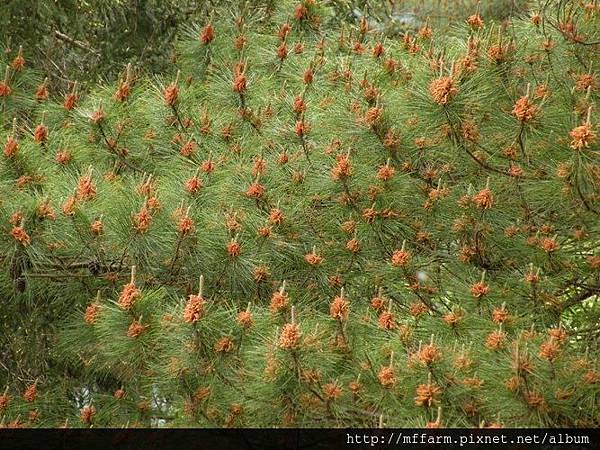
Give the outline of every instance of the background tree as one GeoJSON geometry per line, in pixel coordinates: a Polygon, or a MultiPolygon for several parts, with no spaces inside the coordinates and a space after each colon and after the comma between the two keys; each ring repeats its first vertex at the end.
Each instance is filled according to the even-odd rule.
{"type": "MultiPolygon", "coordinates": [[[[115,80],[126,63],[132,63],[140,70],[154,75],[170,70],[177,34],[196,21],[204,21],[214,13],[216,8],[227,13],[229,0],[200,1],[196,0],[173,1],[137,0],[102,0],[91,2],[76,0],[49,1],[43,0],[20,1],[8,0],[0,6],[0,42],[8,53],[16,51],[22,46],[30,65],[46,73],[53,88],[67,90],[72,80],[78,80],[80,87],[106,79],[115,80]]],[[[365,13],[369,19],[371,27],[390,34],[402,33],[408,30],[416,31],[429,20],[441,33],[452,25],[465,19],[470,11],[475,10],[477,2],[473,0],[454,2],[435,0],[372,2],[361,0],[330,0],[322,3],[332,6],[326,19],[328,28],[336,28],[347,23],[356,25],[365,13]]],[[[498,0],[481,4],[481,12],[487,17],[501,19],[525,11],[526,1],[498,0]]],[[[276,8],[273,0],[245,1],[245,7],[262,20],[269,20],[276,8]]]]}

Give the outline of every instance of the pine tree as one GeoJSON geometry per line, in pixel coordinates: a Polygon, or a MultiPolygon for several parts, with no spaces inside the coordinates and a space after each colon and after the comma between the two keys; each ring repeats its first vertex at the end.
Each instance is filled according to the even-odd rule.
{"type": "Polygon", "coordinates": [[[496,24],[475,11],[449,33],[439,35],[430,23],[395,40],[370,29],[366,17],[352,30],[327,28],[332,9],[314,0],[283,1],[266,20],[245,7],[221,10],[181,35],[172,72],[151,80],[129,65],[117,81],[82,93],[75,82],[66,93],[53,92],[26,60],[26,51],[8,55],[6,75],[1,83],[0,217],[2,321],[0,420],[3,426],[144,426],[217,427],[346,426],[485,427],[598,426],[598,335],[600,281],[598,128],[600,8],[595,2],[553,1],[523,18],[496,24]]]}

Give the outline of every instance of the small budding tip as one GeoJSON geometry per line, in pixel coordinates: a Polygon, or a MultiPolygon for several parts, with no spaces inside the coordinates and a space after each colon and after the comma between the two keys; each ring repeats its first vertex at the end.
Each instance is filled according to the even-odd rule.
{"type": "Polygon", "coordinates": [[[201,297],[202,297],[204,285],[204,275],[200,275],[199,282],[198,296],[201,297]]]}

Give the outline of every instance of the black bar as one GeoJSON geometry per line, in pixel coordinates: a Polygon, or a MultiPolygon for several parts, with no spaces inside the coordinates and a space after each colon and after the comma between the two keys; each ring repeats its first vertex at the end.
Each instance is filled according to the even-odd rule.
{"type": "Polygon", "coordinates": [[[0,449],[14,450],[81,449],[85,450],[100,449],[181,449],[185,450],[206,449],[224,450],[235,449],[263,450],[268,449],[299,450],[304,449],[342,449],[447,448],[492,448],[496,447],[511,448],[568,448],[585,449],[600,448],[600,429],[0,429],[0,449]]]}

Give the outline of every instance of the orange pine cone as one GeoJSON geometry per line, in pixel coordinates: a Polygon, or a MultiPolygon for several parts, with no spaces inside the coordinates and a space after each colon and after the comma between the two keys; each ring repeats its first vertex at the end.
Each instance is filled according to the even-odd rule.
{"type": "Polygon", "coordinates": [[[385,164],[387,165],[382,166],[378,169],[377,176],[378,179],[382,181],[388,181],[394,177],[395,173],[395,169],[391,166],[389,164],[385,164]]]}
{"type": "Polygon", "coordinates": [[[282,211],[279,208],[275,208],[270,211],[269,216],[269,223],[273,224],[274,225],[280,225],[282,224],[284,220],[284,216],[282,211]]]}
{"type": "Polygon", "coordinates": [[[81,410],[80,417],[81,421],[86,424],[91,424],[94,416],[96,414],[96,410],[94,406],[86,406],[81,410]]]}
{"type": "Polygon", "coordinates": [[[342,394],[342,388],[339,384],[335,383],[328,383],[323,386],[323,392],[326,399],[331,400],[335,400],[341,396],[342,394]]]}
{"type": "Polygon", "coordinates": [[[430,407],[438,402],[438,398],[442,391],[443,390],[439,387],[429,383],[428,383],[426,384],[420,384],[416,389],[415,405],[422,406],[430,407]]]}
{"type": "Polygon", "coordinates": [[[419,361],[425,365],[429,365],[440,360],[441,358],[441,353],[437,346],[433,344],[424,345],[418,355],[419,361]]]}
{"type": "Polygon", "coordinates": [[[257,182],[253,182],[248,188],[246,192],[246,196],[257,199],[261,198],[264,194],[265,190],[264,186],[257,182]]]}
{"type": "Polygon", "coordinates": [[[93,183],[91,175],[88,174],[79,178],[77,189],[77,200],[90,200],[96,197],[97,190],[95,184],[93,183]]]}
{"type": "Polygon", "coordinates": [[[227,252],[230,257],[236,257],[240,255],[241,253],[241,246],[238,242],[234,241],[231,241],[231,242],[227,244],[227,252]]]}
{"type": "Polygon", "coordinates": [[[485,188],[475,195],[473,196],[473,200],[478,207],[485,210],[489,209],[493,206],[494,202],[493,195],[489,188],[485,188]]]}
{"type": "Polygon", "coordinates": [[[214,348],[217,353],[227,353],[231,352],[234,348],[234,344],[230,337],[225,336],[225,337],[220,338],[215,344],[214,348]]]}
{"type": "Polygon", "coordinates": [[[215,33],[214,28],[211,24],[207,24],[202,30],[200,37],[200,42],[201,40],[202,44],[206,45],[213,41],[215,37],[215,33]]]}
{"type": "Polygon", "coordinates": [[[11,235],[16,241],[20,243],[24,246],[26,246],[30,245],[31,241],[30,237],[24,229],[20,226],[14,226],[11,231],[11,235]]]}
{"type": "MultiPolygon", "coordinates": [[[[396,328],[396,321],[393,314],[389,311],[385,311],[380,314],[380,315],[378,319],[378,323],[381,328],[389,330],[392,330],[396,328]]],[[[373,301],[371,304],[373,305],[373,301]]]]}
{"type": "Polygon", "coordinates": [[[385,52],[383,44],[381,42],[377,42],[374,46],[372,52],[374,57],[378,58],[382,56],[384,53],[385,52]]]}
{"type": "Polygon", "coordinates": [[[67,111],[70,111],[74,109],[76,105],[77,101],[77,95],[73,93],[70,93],[66,95],[64,99],[63,106],[67,111]]]}
{"type": "Polygon", "coordinates": [[[471,292],[472,296],[476,298],[480,298],[485,295],[489,293],[490,289],[488,285],[486,283],[482,282],[477,282],[471,286],[471,292]]]}
{"type": "Polygon", "coordinates": [[[572,140],[571,139],[570,147],[574,150],[580,151],[587,148],[596,141],[597,134],[593,129],[590,123],[586,123],[571,130],[569,134],[572,140]]]}
{"type": "Polygon", "coordinates": [[[473,14],[467,18],[467,22],[470,27],[476,30],[481,28],[484,26],[484,22],[482,18],[479,14],[473,14]]]}
{"type": "Polygon", "coordinates": [[[120,294],[118,301],[120,307],[125,310],[130,310],[133,306],[135,302],[141,295],[141,291],[136,287],[134,283],[129,283],[124,285],[120,294]]]}
{"type": "Polygon", "coordinates": [[[270,303],[269,308],[272,313],[278,313],[288,306],[289,297],[287,293],[279,291],[273,293],[271,299],[270,303]]]}
{"type": "Polygon", "coordinates": [[[330,316],[336,320],[340,321],[340,322],[348,320],[349,310],[349,302],[342,296],[337,296],[333,301],[330,306],[330,316]]]}
{"type": "Polygon", "coordinates": [[[503,306],[502,308],[498,308],[493,310],[492,313],[492,321],[496,323],[504,323],[508,320],[509,316],[508,312],[503,306]]]}
{"type": "Polygon", "coordinates": [[[71,154],[68,152],[63,150],[56,153],[55,160],[56,162],[61,165],[65,165],[69,163],[71,159],[71,154]]]}
{"type": "Polygon", "coordinates": [[[24,58],[20,52],[12,61],[10,65],[12,69],[18,72],[22,71],[24,69],[26,62],[24,58]]]}
{"type": "Polygon", "coordinates": [[[561,349],[559,343],[554,340],[555,339],[549,338],[551,339],[545,342],[540,345],[540,349],[539,356],[551,362],[555,360],[560,353],[561,349]]]}
{"type": "Polygon", "coordinates": [[[168,106],[174,106],[177,102],[178,100],[179,90],[176,84],[172,84],[165,88],[163,95],[165,103],[168,106]]]}
{"type": "Polygon", "coordinates": [[[400,249],[401,250],[397,250],[392,254],[391,261],[392,265],[396,267],[403,267],[407,265],[410,261],[411,259],[411,255],[408,251],[400,249]]]}
{"type": "Polygon", "coordinates": [[[194,227],[194,223],[192,219],[188,216],[184,216],[179,220],[177,228],[179,233],[184,236],[189,234],[193,232],[194,227]]]}
{"type": "Polygon", "coordinates": [[[537,109],[537,107],[530,102],[528,96],[523,96],[518,99],[515,104],[513,108],[512,113],[519,121],[524,122],[528,122],[534,119],[537,109]]]}
{"type": "Polygon", "coordinates": [[[506,342],[507,334],[504,332],[498,330],[491,333],[487,336],[485,345],[488,349],[492,350],[496,350],[504,347],[506,342]]]}
{"type": "Polygon", "coordinates": [[[152,219],[152,217],[148,208],[145,204],[135,216],[134,214],[133,223],[133,228],[140,233],[145,233],[149,229],[152,219]]]}
{"type": "Polygon", "coordinates": [[[17,140],[11,137],[10,136],[5,144],[3,154],[8,158],[12,158],[17,152],[19,148],[19,144],[17,140]]]}
{"type": "Polygon", "coordinates": [[[281,42],[277,49],[277,57],[281,60],[282,60],[286,59],[288,54],[288,50],[287,46],[285,42],[281,42]]]}
{"type": "Polygon", "coordinates": [[[296,122],[295,127],[295,133],[300,137],[302,137],[306,135],[310,131],[310,127],[308,123],[303,120],[300,120],[296,122]]]}
{"type": "Polygon", "coordinates": [[[142,325],[138,320],[134,320],[130,325],[127,331],[127,336],[131,338],[136,338],[143,334],[146,329],[149,326],[145,325],[142,325]]]}
{"type": "Polygon", "coordinates": [[[287,323],[282,328],[279,340],[279,346],[284,349],[291,350],[297,349],[299,347],[302,334],[297,324],[287,323]]]}
{"type": "Polygon", "coordinates": [[[385,366],[380,369],[378,373],[378,379],[381,385],[386,388],[390,388],[396,384],[396,379],[395,372],[393,367],[385,366]]]}
{"type": "Polygon", "coordinates": [[[49,95],[48,87],[47,86],[46,82],[43,83],[43,84],[38,87],[34,95],[34,98],[38,101],[44,101],[48,99],[49,95]]]}
{"type": "Polygon", "coordinates": [[[194,295],[190,295],[187,303],[184,309],[183,316],[183,320],[188,323],[195,323],[203,317],[205,313],[204,307],[206,303],[204,299],[201,295],[194,295]]]}
{"type": "Polygon", "coordinates": [[[0,394],[0,412],[6,409],[8,406],[10,402],[11,398],[7,393],[3,393],[5,394],[0,394]]]}
{"type": "Polygon", "coordinates": [[[0,98],[7,97],[11,95],[12,91],[11,87],[6,83],[2,81],[0,81],[0,98]]]}
{"type": "Polygon", "coordinates": [[[47,141],[48,135],[48,129],[44,124],[41,124],[37,125],[34,131],[34,140],[39,143],[44,143],[47,141]]]}
{"type": "Polygon", "coordinates": [[[93,304],[88,305],[85,312],[84,318],[85,322],[91,325],[95,324],[97,316],[100,310],[100,305],[96,303],[91,303],[93,304]]]}
{"type": "Polygon", "coordinates": [[[238,63],[235,67],[234,72],[234,77],[232,87],[234,91],[240,94],[244,94],[247,89],[247,80],[245,74],[246,65],[242,63],[238,63]]]}
{"type": "Polygon", "coordinates": [[[444,105],[448,104],[450,100],[458,94],[458,90],[453,79],[450,77],[441,77],[436,79],[435,79],[430,83],[429,88],[430,95],[431,95],[434,102],[440,105],[444,105]]]}
{"type": "Polygon", "coordinates": [[[114,99],[119,102],[123,102],[129,97],[131,88],[129,82],[127,81],[123,81],[119,86],[115,92],[113,96],[114,99]]]}
{"type": "Polygon", "coordinates": [[[38,392],[36,383],[33,383],[28,386],[25,390],[23,394],[23,398],[26,402],[30,403],[34,402],[37,397],[38,392]]]}
{"type": "Polygon", "coordinates": [[[242,311],[238,313],[236,320],[238,324],[244,328],[251,328],[254,324],[252,312],[251,314],[250,311],[242,311]]]}
{"type": "Polygon", "coordinates": [[[196,176],[194,176],[186,181],[185,184],[185,190],[191,194],[195,194],[196,193],[203,187],[202,181],[196,176]]]}
{"type": "Polygon", "coordinates": [[[321,256],[313,252],[313,253],[306,254],[304,258],[307,263],[312,266],[316,266],[321,264],[324,260],[325,259],[321,256]]]}

